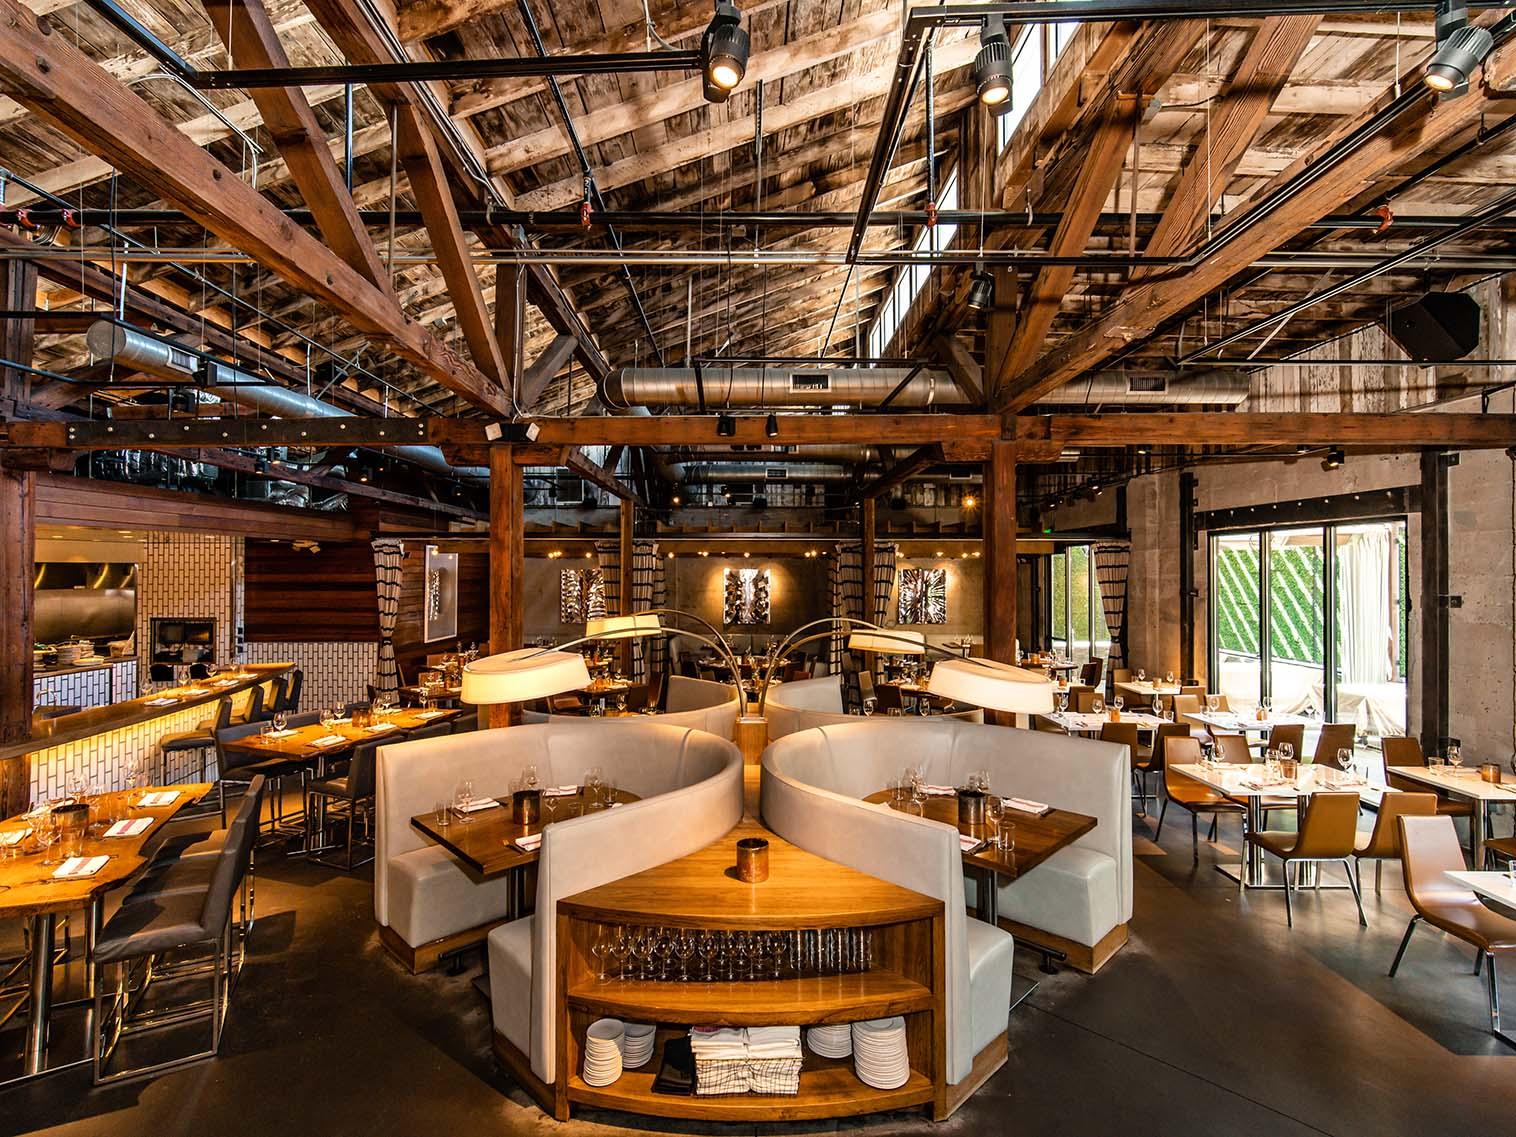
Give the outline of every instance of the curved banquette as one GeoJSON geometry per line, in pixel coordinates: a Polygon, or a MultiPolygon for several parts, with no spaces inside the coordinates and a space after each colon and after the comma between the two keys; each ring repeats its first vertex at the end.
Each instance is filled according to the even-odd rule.
{"type": "MultiPolygon", "coordinates": [[[[1132,854],[1129,759],[1125,747],[1063,735],[960,722],[938,717],[909,723],[875,718],[813,729],[779,739],[766,751],[764,769],[765,820],[768,816],[771,773],[840,798],[857,799],[879,791],[907,765],[921,767],[927,783],[962,786],[972,771],[988,770],[994,789],[1095,817],[1097,827],[1019,879],[1001,882],[997,899],[1002,925],[1017,935],[1066,952],[1072,965],[1093,972],[1125,942],[1132,909],[1132,854]]],[[[970,903],[976,900],[973,881],[967,882],[970,903]]]]}
{"type": "MultiPolygon", "coordinates": [[[[765,713],[768,723],[768,737],[772,740],[814,727],[846,724],[860,721],[860,716],[844,713],[841,674],[788,682],[771,687],[765,703],[765,713]]],[[[983,710],[973,709],[941,717],[970,722],[983,722],[983,710]]],[[[926,721],[917,716],[904,716],[899,721],[926,721]]]]}
{"type": "MultiPolygon", "coordinates": [[[[725,738],[732,738],[740,711],[737,689],[727,684],[671,674],[668,679],[665,709],[653,720],[660,724],[679,726],[701,730],[725,738]]],[[[589,721],[600,723],[625,723],[647,721],[641,718],[613,716],[588,720],[581,716],[569,715],[551,715],[530,711],[522,713],[524,721],[532,723],[571,723],[589,721]]]]}

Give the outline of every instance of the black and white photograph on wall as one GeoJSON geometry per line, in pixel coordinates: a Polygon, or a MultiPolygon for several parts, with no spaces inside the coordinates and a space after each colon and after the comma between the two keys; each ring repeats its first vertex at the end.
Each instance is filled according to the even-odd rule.
{"type": "Polygon", "coordinates": [[[726,568],[724,572],[724,591],[723,622],[727,625],[767,625],[770,618],[770,582],[768,570],[759,568],[726,568]]]}
{"type": "Polygon", "coordinates": [[[597,567],[582,569],[562,569],[560,575],[560,622],[567,624],[579,624],[587,620],[604,617],[606,613],[604,577],[602,570],[597,567]]]}
{"type": "Polygon", "coordinates": [[[897,623],[903,625],[926,624],[945,624],[947,620],[946,569],[904,568],[899,572],[897,623]]]}
{"type": "Polygon", "coordinates": [[[425,603],[423,611],[423,641],[429,643],[456,636],[458,627],[458,553],[441,552],[436,545],[426,545],[425,550],[425,603]]]}

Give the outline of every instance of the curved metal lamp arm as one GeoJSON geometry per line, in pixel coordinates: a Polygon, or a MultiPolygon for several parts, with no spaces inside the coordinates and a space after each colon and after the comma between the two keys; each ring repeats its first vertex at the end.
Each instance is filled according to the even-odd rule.
{"type": "Polygon", "coordinates": [[[772,684],[774,668],[799,646],[829,638],[843,627],[859,627],[877,631],[885,631],[879,625],[853,617],[826,617],[809,622],[794,630],[781,644],[777,652],[771,654],[769,662],[764,672],[759,695],[759,714],[761,718],[765,714],[767,692],[772,684]],[[830,624],[830,630],[797,641],[808,629],[830,624]]]}
{"type": "Polygon", "coordinates": [[[643,610],[643,613],[677,616],[693,621],[707,629],[710,634],[710,639],[697,633],[677,628],[664,628],[665,634],[686,635],[717,650],[723,657],[731,672],[732,684],[741,692],[741,671],[739,662],[733,650],[723,634],[713,625],[694,613],[683,610],[664,607],[643,610]]]}

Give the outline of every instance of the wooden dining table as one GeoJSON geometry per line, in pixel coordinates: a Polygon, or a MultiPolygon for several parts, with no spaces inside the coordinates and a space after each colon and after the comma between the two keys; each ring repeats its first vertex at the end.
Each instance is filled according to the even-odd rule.
{"type": "Polygon", "coordinates": [[[162,827],[183,809],[205,796],[214,786],[204,783],[185,783],[110,793],[89,799],[99,805],[100,820],[91,823],[79,850],[81,857],[108,856],[109,860],[90,877],[59,879],[53,875],[63,863],[61,841],[45,852],[37,845],[26,814],[0,821],[0,834],[19,831],[28,833],[15,848],[0,847],[0,920],[23,919],[30,921],[30,988],[21,1077],[26,1078],[88,1061],[88,1057],[50,1067],[47,1060],[49,1025],[52,1017],[57,917],[73,912],[84,911],[91,943],[105,894],[133,879],[149,865],[162,827]],[[151,822],[143,832],[129,837],[104,837],[109,821],[150,817],[151,822]],[[133,806],[146,794],[167,792],[175,793],[172,801],[153,807],[133,806]]]}
{"type": "Polygon", "coordinates": [[[401,707],[384,712],[376,724],[366,727],[354,726],[350,716],[337,720],[329,727],[318,723],[277,732],[272,730],[221,743],[225,749],[256,756],[261,759],[281,758],[316,762],[347,750],[360,743],[372,741],[392,741],[405,732],[457,718],[463,712],[457,708],[429,710],[401,707]]]}
{"type": "MultiPolygon", "coordinates": [[[[1004,849],[988,842],[993,830],[989,825],[974,826],[959,821],[957,795],[931,794],[921,797],[922,817],[955,826],[961,835],[979,840],[983,844],[963,851],[963,864],[979,878],[979,917],[992,924],[998,921],[998,878],[1016,879],[1033,870],[1054,854],[1096,828],[1098,821],[1095,817],[1057,808],[1040,815],[1019,811],[1007,806],[1002,823],[1015,825],[1014,848],[1004,849]]],[[[862,800],[875,804],[890,803],[892,808],[901,808],[892,799],[891,790],[885,789],[869,795],[862,800]]]]}

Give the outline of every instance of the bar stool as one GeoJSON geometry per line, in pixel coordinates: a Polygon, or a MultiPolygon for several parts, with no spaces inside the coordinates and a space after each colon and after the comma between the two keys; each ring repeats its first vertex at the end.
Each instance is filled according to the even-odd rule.
{"type": "Polygon", "coordinates": [[[168,775],[170,756],[195,751],[201,751],[201,780],[205,776],[209,756],[215,746],[215,732],[232,725],[232,708],[230,699],[224,698],[218,701],[215,717],[189,731],[173,733],[162,736],[159,741],[159,753],[160,767],[157,782],[162,785],[171,784],[168,775]]]}

